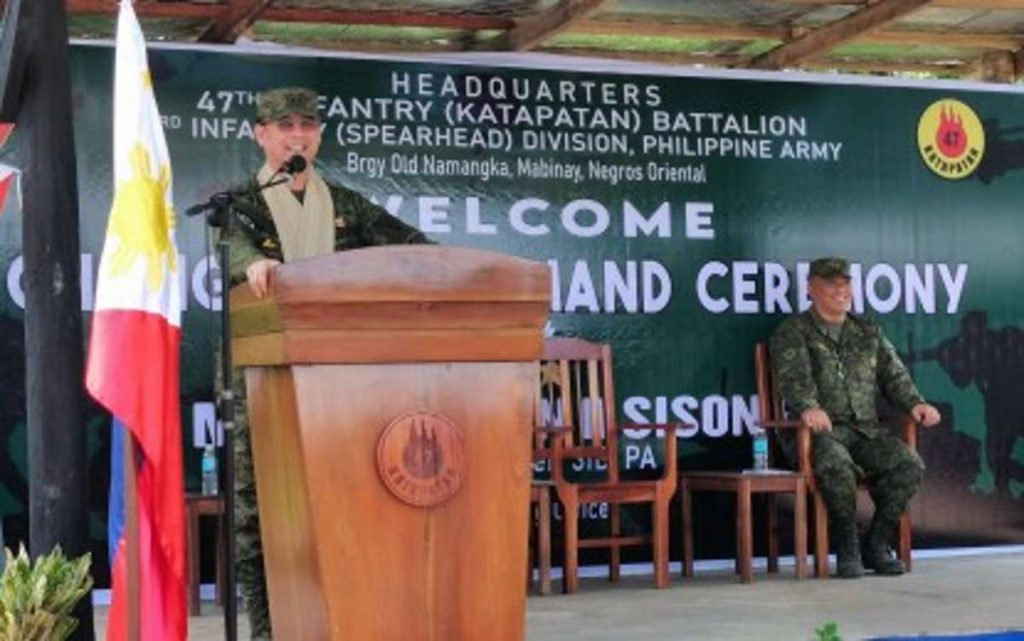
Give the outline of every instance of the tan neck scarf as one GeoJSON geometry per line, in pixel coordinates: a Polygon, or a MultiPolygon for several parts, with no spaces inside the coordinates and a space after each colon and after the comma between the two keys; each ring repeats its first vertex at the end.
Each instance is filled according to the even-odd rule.
{"type": "MultiPolygon", "coordinates": [[[[334,247],[334,207],[327,185],[315,170],[311,168],[302,204],[291,191],[288,181],[262,191],[273,218],[279,237],[285,262],[291,262],[333,253],[334,247]]],[[[265,164],[257,174],[258,183],[263,184],[275,177],[275,171],[265,164]]]]}

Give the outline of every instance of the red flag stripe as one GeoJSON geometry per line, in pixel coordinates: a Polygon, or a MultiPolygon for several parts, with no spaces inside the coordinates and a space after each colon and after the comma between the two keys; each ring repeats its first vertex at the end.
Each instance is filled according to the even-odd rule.
{"type": "MultiPolygon", "coordinates": [[[[138,492],[140,528],[140,564],[142,641],[164,641],[186,639],[186,578],[185,573],[183,472],[181,462],[180,402],[178,397],[180,328],[173,326],[161,315],[132,310],[106,310],[95,312],[93,319],[90,356],[86,376],[87,387],[94,397],[121,419],[138,441],[143,454],[138,477],[138,492]]],[[[108,641],[123,638],[125,606],[124,582],[126,569],[122,553],[113,562],[111,614],[109,618],[108,641]]]]}

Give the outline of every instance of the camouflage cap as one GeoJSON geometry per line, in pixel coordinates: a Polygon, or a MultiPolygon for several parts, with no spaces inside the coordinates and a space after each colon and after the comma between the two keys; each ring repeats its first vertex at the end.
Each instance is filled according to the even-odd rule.
{"type": "Polygon", "coordinates": [[[256,95],[256,109],[257,121],[262,122],[279,119],[293,114],[315,118],[319,118],[318,103],[318,95],[310,89],[298,87],[284,87],[265,90],[256,95]]]}
{"type": "Polygon", "coordinates": [[[827,257],[816,259],[810,263],[809,274],[812,277],[819,277],[829,279],[837,277],[850,278],[850,268],[849,263],[846,259],[837,257],[827,257]]]}

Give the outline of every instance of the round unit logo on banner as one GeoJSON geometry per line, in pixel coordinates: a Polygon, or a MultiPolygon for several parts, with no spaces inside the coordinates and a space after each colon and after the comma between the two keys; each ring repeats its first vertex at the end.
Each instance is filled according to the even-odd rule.
{"type": "Polygon", "coordinates": [[[445,502],[457,491],[461,484],[464,464],[462,437],[457,427],[446,418],[438,414],[419,412],[410,412],[395,419],[385,428],[378,441],[377,450],[378,471],[385,486],[401,501],[417,507],[429,507],[445,502]]]}
{"type": "Polygon", "coordinates": [[[959,179],[970,176],[980,164],[985,151],[985,133],[980,120],[972,108],[962,102],[952,99],[944,99],[931,104],[923,113],[918,124],[918,142],[919,150],[926,165],[936,174],[949,179],[959,179]]]}

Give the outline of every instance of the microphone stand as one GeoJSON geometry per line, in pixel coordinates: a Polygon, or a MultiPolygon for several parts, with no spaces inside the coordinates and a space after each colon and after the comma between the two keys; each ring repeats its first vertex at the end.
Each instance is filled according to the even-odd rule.
{"type": "Polygon", "coordinates": [[[224,525],[221,529],[225,553],[220,566],[225,582],[223,601],[224,624],[226,641],[237,641],[237,581],[235,569],[236,543],[234,532],[235,501],[234,496],[235,474],[234,439],[235,419],[235,401],[231,341],[230,300],[230,240],[233,232],[237,197],[256,193],[291,180],[291,171],[284,176],[271,178],[268,182],[253,189],[218,192],[212,195],[207,202],[188,208],[184,214],[189,217],[208,212],[207,223],[222,229],[217,246],[217,258],[220,270],[221,318],[221,387],[217,396],[217,411],[224,433],[224,525]]]}
{"type": "Polygon", "coordinates": [[[230,198],[224,208],[213,210],[212,215],[223,212],[222,231],[217,244],[221,286],[221,388],[218,395],[217,409],[224,433],[224,473],[226,490],[224,494],[225,526],[221,528],[225,552],[222,566],[226,594],[222,595],[224,606],[223,610],[226,641],[237,641],[237,582],[235,567],[237,553],[234,521],[235,509],[235,449],[234,445],[235,401],[231,341],[230,300],[230,242],[234,216],[234,198],[230,198]]]}

